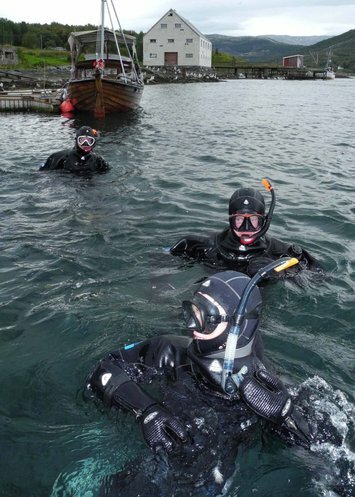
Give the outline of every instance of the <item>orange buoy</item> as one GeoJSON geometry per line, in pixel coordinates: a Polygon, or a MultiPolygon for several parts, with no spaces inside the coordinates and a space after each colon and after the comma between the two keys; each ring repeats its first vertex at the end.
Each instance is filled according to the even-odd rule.
{"type": "Polygon", "coordinates": [[[70,99],[68,98],[60,104],[60,110],[65,113],[74,111],[74,107],[70,99]]]}

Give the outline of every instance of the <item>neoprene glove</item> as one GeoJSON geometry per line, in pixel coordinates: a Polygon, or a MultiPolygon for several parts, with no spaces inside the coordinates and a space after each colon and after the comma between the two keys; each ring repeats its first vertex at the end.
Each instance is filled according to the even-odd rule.
{"type": "Polygon", "coordinates": [[[286,429],[296,435],[301,442],[307,447],[311,441],[313,437],[307,422],[297,410],[292,401],[287,389],[279,379],[266,370],[260,369],[252,376],[247,377],[242,383],[240,387],[240,392],[242,397],[245,402],[255,413],[272,422],[286,429]]]}
{"type": "Polygon", "coordinates": [[[181,239],[173,245],[170,249],[171,254],[174,255],[182,255],[186,252],[187,246],[187,242],[185,238],[184,238],[182,239],[181,239]]]}
{"type": "Polygon", "coordinates": [[[154,452],[161,448],[162,448],[169,452],[172,450],[175,442],[185,443],[188,439],[188,433],[186,429],[176,417],[174,416],[162,406],[158,404],[153,404],[144,411],[141,418],[141,426],[144,438],[148,445],[154,452]]]}
{"type": "Polygon", "coordinates": [[[277,424],[281,424],[290,413],[292,409],[292,405],[291,398],[282,382],[275,376],[270,373],[267,370],[261,369],[254,373],[254,376],[250,376],[245,378],[240,387],[240,392],[245,403],[257,414],[277,424]]]}

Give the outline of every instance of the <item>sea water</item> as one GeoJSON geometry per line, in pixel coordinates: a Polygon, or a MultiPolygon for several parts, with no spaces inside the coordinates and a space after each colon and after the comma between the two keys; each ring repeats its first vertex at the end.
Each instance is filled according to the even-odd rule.
{"type": "Polygon", "coordinates": [[[238,80],[215,83],[147,86],[138,112],[96,120],[92,118],[23,113],[1,114],[0,267],[0,441],[0,495],[5,497],[96,496],[102,476],[119,470],[123,463],[146,450],[134,416],[122,415],[112,420],[99,407],[83,398],[86,377],[98,360],[111,349],[162,333],[184,333],[180,303],[191,296],[197,282],[212,270],[171,257],[165,249],[187,233],[201,234],[224,228],[228,220],[228,199],[237,187],[247,186],[259,189],[270,200],[260,181],[265,176],[272,180],[278,200],[269,234],[301,245],[320,261],[328,275],[324,281],[283,282],[263,288],[264,311],[261,324],[266,354],[282,377],[296,388],[311,388],[320,410],[327,410],[344,440],[340,447],[321,447],[322,455],[286,446],[270,438],[240,455],[228,496],[303,496],[342,495],[329,488],[326,471],[337,464],[350,478],[354,467],[354,380],[355,184],[355,79],[329,81],[238,80]],[[87,179],[55,172],[39,174],[38,169],[50,153],[73,146],[75,129],[84,124],[100,129],[101,136],[96,149],[112,166],[107,174],[87,179]]]}

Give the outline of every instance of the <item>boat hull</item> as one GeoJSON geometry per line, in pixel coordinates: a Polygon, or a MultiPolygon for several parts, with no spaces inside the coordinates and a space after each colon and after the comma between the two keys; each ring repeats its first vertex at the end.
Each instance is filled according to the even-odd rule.
{"type": "Polygon", "coordinates": [[[98,76],[69,81],[67,89],[68,91],[68,97],[72,103],[76,111],[88,112],[92,113],[96,116],[103,116],[110,113],[125,112],[136,109],[139,105],[143,92],[143,85],[132,82],[127,82],[122,79],[110,79],[98,76]]]}
{"type": "Polygon", "coordinates": [[[326,70],[324,73],[324,79],[327,80],[331,80],[335,79],[335,73],[332,71],[326,70]]]}

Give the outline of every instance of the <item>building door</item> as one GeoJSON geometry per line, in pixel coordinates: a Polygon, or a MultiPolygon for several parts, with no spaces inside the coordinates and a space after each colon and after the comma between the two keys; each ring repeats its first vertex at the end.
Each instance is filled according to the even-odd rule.
{"type": "Polygon", "coordinates": [[[168,66],[171,65],[178,65],[178,53],[176,52],[165,52],[164,55],[164,65],[168,66]]]}

